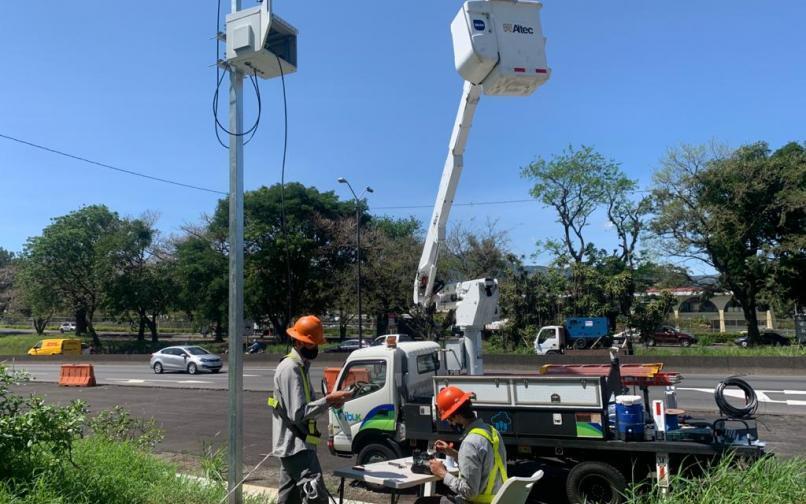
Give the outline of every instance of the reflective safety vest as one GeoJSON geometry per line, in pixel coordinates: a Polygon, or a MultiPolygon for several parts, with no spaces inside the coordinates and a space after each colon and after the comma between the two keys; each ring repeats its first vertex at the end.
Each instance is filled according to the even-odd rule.
{"type": "Polygon", "coordinates": [[[496,429],[490,426],[490,432],[482,428],[475,428],[470,430],[468,434],[476,434],[484,438],[492,445],[492,449],[494,456],[494,462],[493,467],[489,475],[485,490],[480,494],[469,501],[475,504],[490,504],[495,496],[493,492],[494,486],[499,472],[503,483],[508,479],[506,465],[502,459],[499,451],[500,445],[500,435],[496,429]]]}
{"type": "MultiPolygon", "coordinates": [[[[287,411],[283,411],[282,407],[275,391],[273,396],[270,396],[267,401],[268,406],[278,411],[286,426],[296,435],[309,444],[316,445],[320,444],[320,435],[317,430],[315,420],[312,418],[307,421],[307,432],[303,432],[299,427],[292,423],[292,421],[288,416],[287,411]]],[[[305,371],[304,364],[296,352],[291,351],[286,357],[291,359],[298,365],[301,376],[302,376],[303,386],[306,402],[310,403],[312,400],[312,393],[306,372],[305,371]]]]}

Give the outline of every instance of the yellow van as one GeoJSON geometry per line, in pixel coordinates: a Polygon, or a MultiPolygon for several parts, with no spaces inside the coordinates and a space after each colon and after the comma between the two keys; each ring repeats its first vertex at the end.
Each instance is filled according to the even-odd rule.
{"type": "Polygon", "coordinates": [[[77,339],[45,339],[38,342],[38,343],[28,350],[28,355],[41,355],[45,356],[50,355],[75,355],[77,356],[81,354],[81,340],[77,339]]]}

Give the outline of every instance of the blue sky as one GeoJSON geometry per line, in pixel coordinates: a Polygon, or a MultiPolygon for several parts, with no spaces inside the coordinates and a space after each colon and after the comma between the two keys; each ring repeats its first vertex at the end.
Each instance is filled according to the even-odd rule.
{"type": "MultiPolygon", "coordinates": [[[[570,144],[589,144],[623,164],[625,172],[646,187],[666,148],[682,143],[702,143],[714,138],[732,145],[763,139],[775,147],[791,140],[804,141],[803,116],[806,105],[806,36],[803,31],[806,3],[799,1],[752,2],[743,0],[696,2],[546,0],[542,19],[552,79],[528,98],[483,97],[472,130],[456,200],[461,203],[528,198],[528,186],[518,169],[538,156],[548,157],[570,144]]],[[[216,143],[212,127],[211,104],[215,77],[214,62],[215,0],[188,0],[121,2],[87,0],[80,2],[2,2],[5,75],[0,84],[0,132],[124,168],[227,191],[227,152],[216,143]]],[[[347,197],[346,187],[335,182],[345,175],[356,186],[372,185],[371,208],[424,205],[429,208],[377,209],[376,214],[429,218],[461,90],[461,81],[453,66],[449,25],[461,1],[384,2],[364,0],[337,2],[274,0],[275,11],[299,28],[299,72],[288,77],[289,139],[287,178],[347,197]]],[[[155,211],[160,229],[167,235],[211,212],[218,196],[118,174],[0,139],[0,246],[17,252],[53,218],[88,204],[103,203],[127,217],[155,211]]],[[[560,235],[552,213],[533,202],[507,205],[454,208],[450,221],[478,226],[491,219],[510,233],[512,249],[522,254],[533,254],[535,241],[560,235]]],[[[246,189],[279,182],[282,139],[282,99],[279,80],[261,81],[264,111],[258,136],[246,149],[246,189]]],[[[595,243],[612,248],[613,237],[599,216],[588,232],[595,243]]],[[[247,86],[246,123],[251,121],[256,106],[247,86]]]]}

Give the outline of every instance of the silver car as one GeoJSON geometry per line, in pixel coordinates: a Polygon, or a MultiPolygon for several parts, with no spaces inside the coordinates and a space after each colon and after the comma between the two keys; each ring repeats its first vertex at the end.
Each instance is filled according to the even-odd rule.
{"type": "Polygon", "coordinates": [[[203,348],[198,346],[174,346],[167,347],[152,354],[150,361],[150,366],[157,375],[169,371],[186,371],[190,374],[195,374],[200,371],[208,371],[212,373],[218,373],[223,365],[222,359],[217,355],[209,352],[203,348]]]}

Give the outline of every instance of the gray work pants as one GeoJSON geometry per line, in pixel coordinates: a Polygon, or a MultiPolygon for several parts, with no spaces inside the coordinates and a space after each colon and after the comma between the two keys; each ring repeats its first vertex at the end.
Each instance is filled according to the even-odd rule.
{"type": "Polygon", "coordinates": [[[328,495],[324,486],[324,481],[320,477],[318,486],[318,498],[315,500],[304,500],[297,485],[301,478],[302,473],[306,468],[312,473],[321,473],[321,467],[316,452],[312,450],[304,450],[291,456],[280,458],[281,466],[281,472],[280,485],[278,489],[278,495],[277,504],[300,504],[304,503],[319,504],[328,504],[328,495]]]}

